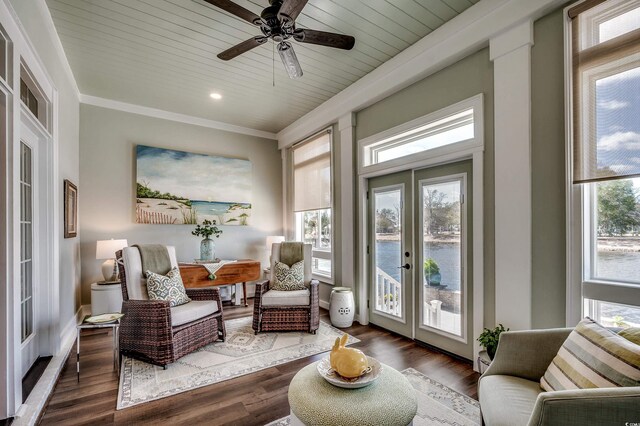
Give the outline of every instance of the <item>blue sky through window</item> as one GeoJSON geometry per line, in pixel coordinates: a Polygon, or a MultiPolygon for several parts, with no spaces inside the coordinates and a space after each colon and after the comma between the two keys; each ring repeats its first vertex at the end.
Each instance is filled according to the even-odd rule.
{"type": "MultiPolygon", "coordinates": [[[[640,168],[640,66],[601,79],[596,82],[596,118],[597,160],[599,169],[607,167],[618,173],[638,172],[640,168]]],[[[634,184],[640,188],[640,179],[634,179],[634,184]]]]}

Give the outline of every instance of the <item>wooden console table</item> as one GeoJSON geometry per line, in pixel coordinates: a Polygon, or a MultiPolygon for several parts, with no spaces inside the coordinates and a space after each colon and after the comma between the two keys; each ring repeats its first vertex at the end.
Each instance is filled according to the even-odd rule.
{"type": "Polygon", "coordinates": [[[261,273],[261,266],[259,261],[248,259],[242,259],[232,263],[228,263],[222,266],[216,273],[216,279],[212,281],[206,268],[201,265],[189,263],[179,263],[180,272],[185,288],[198,288],[229,285],[233,284],[242,283],[243,287],[243,297],[244,305],[248,307],[247,298],[246,283],[249,281],[259,280],[261,273]]]}

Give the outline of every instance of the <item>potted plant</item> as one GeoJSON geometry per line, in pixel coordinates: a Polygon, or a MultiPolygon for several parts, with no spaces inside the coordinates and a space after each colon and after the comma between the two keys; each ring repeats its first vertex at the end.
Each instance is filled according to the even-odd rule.
{"type": "Polygon", "coordinates": [[[215,255],[215,243],[210,237],[214,236],[218,239],[223,232],[216,226],[217,222],[214,220],[203,220],[202,225],[197,225],[195,229],[192,231],[192,235],[205,238],[201,241],[200,248],[200,260],[214,261],[215,255]]]}
{"type": "Polygon", "coordinates": [[[499,339],[500,334],[505,331],[509,331],[509,328],[505,329],[503,325],[499,324],[500,325],[491,330],[485,327],[484,330],[480,335],[477,340],[480,342],[481,346],[485,348],[490,359],[493,360],[498,345],[499,339]]]}
{"type": "Polygon", "coordinates": [[[441,276],[439,267],[436,261],[432,258],[429,258],[424,261],[423,270],[424,268],[424,276],[426,281],[428,285],[433,286],[439,286],[441,282],[441,276]]]}

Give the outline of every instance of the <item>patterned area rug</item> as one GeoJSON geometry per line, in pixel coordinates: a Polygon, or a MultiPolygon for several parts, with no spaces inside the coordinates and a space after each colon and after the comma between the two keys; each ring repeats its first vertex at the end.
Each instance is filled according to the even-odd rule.
{"type": "MultiPolygon", "coordinates": [[[[336,338],[342,336],[343,332],[321,321],[316,335],[304,332],[263,332],[256,336],[251,327],[252,317],[246,317],[226,321],[227,337],[226,342],[216,342],[206,346],[195,352],[185,356],[165,369],[127,357],[123,358],[120,380],[117,406],[118,410],[227,380],[295,360],[330,350],[336,338]]],[[[360,341],[353,336],[349,336],[348,345],[360,341]]]]}
{"type": "MultiPolygon", "coordinates": [[[[411,368],[401,371],[415,388],[418,404],[418,412],[413,422],[413,426],[451,425],[462,426],[474,426],[480,424],[480,410],[478,401],[461,394],[411,368]]],[[[268,424],[267,426],[290,426],[290,417],[285,417],[268,424]]]]}

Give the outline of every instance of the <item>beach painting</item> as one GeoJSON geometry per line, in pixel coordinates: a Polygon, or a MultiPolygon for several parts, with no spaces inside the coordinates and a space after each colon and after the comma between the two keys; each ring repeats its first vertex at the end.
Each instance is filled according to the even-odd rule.
{"type": "Polygon", "coordinates": [[[136,199],[136,222],[150,224],[200,224],[205,220],[215,220],[218,225],[249,226],[251,215],[251,198],[252,166],[250,161],[239,159],[192,153],[137,144],[136,151],[137,188],[136,199]]]}

